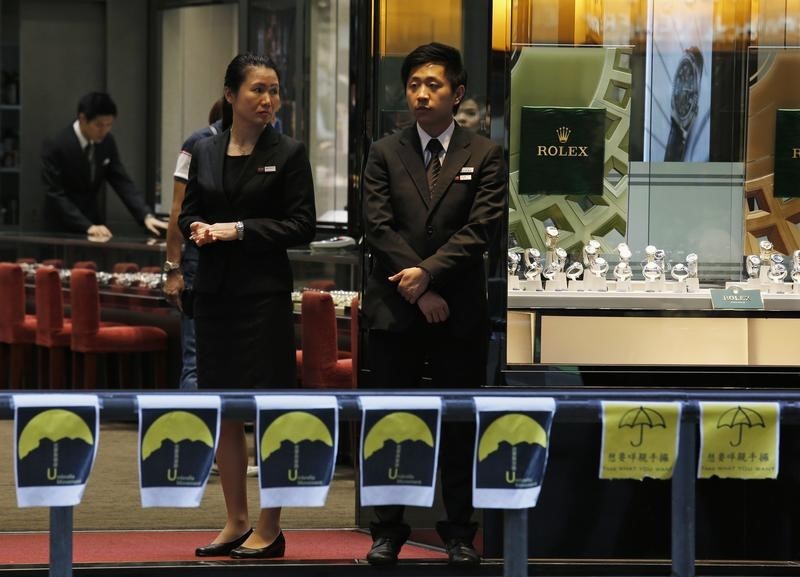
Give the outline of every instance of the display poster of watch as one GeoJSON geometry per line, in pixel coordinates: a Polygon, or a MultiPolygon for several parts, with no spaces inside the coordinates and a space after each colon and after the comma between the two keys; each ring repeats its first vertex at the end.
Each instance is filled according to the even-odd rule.
{"type": "Polygon", "coordinates": [[[691,47],[684,51],[673,78],[671,101],[671,126],[664,156],[664,161],[684,161],[686,154],[686,148],[687,140],[697,116],[698,111],[699,91],[703,68],[703,59],[702,55],[697,47],[691,47]]]}
{"type": "Polygon", "coordinates": [[[605,155],[606,112],[603,108],[583,107],[557,107],[523,106],[521,110],[520,136],[519,193],[525,195],[602,195],[605,155]]]}
{"type": "Polygon", "coordinates": [[[708,162],[710,149],[712,32],[714,28],[714,3],[682,0],[658,0],[656,7],[659,17],[654,19],[650,41],[653,57],[646,62],[646,80],[644,161],[708,162]]]}

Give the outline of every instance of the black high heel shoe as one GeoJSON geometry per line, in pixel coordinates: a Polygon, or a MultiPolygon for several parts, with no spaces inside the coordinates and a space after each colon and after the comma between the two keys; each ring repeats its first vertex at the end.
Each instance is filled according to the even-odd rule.
{"type": "Polygon", "coordinates": [[[253,548],[242,546],[233,549],[230,553],[231,558],[247,559],[264,558],[272,558],[283,557],[285,553],[285,539],[282,530],[274,541],[268,546],[260,548],[253,548]]]}
{"type": "Polygon", "coordinates": [[[251,528],[235,540],[223,543],[212,543],[202,547],[198,547],[195,552],[196,556],[200,557],[221,556],[229,555],[231,551],[235,549],[245,542],[254,530],[251,528]]]}

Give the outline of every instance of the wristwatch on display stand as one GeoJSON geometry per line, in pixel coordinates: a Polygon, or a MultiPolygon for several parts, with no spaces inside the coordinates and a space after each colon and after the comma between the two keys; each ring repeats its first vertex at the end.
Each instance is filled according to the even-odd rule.
{"type": "Polygon", "coordinates": [[[669,135],[664,157],[664,161],[683,161],[685,156],[687,140],[689,132],[698,112],[700,84],[703,67],[703,57],[698,47],[692,47],[685,50],[678,65],[673,81],[671,104],[671,129],[669,135]]]}

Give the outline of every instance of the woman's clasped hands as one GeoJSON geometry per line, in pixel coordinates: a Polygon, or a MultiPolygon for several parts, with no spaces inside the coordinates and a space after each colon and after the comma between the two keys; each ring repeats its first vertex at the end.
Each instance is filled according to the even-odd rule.
{"type": "Polygon", "coordinates": [[[233,222],[208,224],[204,222],[196,221],[190,225],[191,234],[190,239],[199,247],[218,241],[230,241],[238,239],[235,223],[233,222]]]}

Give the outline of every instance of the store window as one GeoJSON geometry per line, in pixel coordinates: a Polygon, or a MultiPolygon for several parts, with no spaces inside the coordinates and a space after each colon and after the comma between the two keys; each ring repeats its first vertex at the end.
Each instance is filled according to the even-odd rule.
{"type": "Polygon", "coordinates": [[[347,225],[348,151],[348,121],[350,0],[282,0],[252,0],[248,14],[249,30],[248,46],[250,50],[272,56],[283,75],[282,109],[278,115],[285,133],[307,144],[315,183],[318,223],[323,226],[339,228],[347,225]]]}

